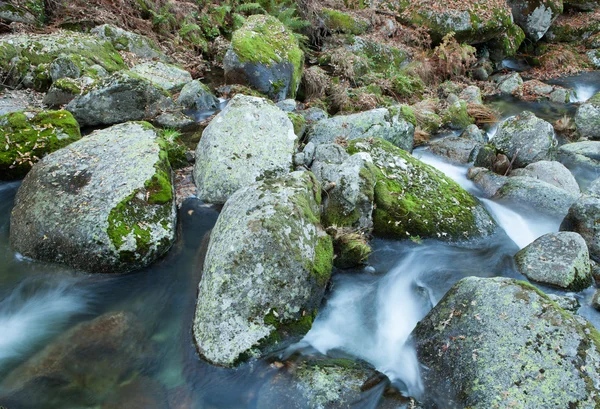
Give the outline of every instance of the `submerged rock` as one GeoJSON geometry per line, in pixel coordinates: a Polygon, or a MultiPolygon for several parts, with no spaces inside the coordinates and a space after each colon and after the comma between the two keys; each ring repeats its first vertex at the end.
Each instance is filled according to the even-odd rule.
{"type": "Polygon", "coordinates": [[[421,162],[406,152],[381,139],[380,138],[351,140],[347,150],[351,155],[361,151],[370,154],[374,165],[373,170],[375,176],[374,195],[375,208],[373,214],[374,234],[383,237],[406,239],[417,236],[424,238],[437,238],[443,240],[463,240],[487,235],[494,231],[496,226],[492,218],[477,200],[453,181],[434,168],[421,162]]]}
{"type": "Polygon", "coordinates": [[[504,154],[511,160],[515,158],[513,165],[517,168],[524,167],[531,163],[543,160],[550,160],[552,157],[552,150],[555,145],[554,130],[551,124],[543,120],[538,118],[532,112],[526,111],[519,115],[507,119],[499,126],[498,130],[491,143],[499,152],[504,154]]]}
{"type": "Polygon", "coordinates": [[[192,77],[190,73],[174,65],[160,62],[147,62],[134,66],[131,71],[156,86],[169,92],[175,92],[181,90],[184,85],[192,81],[192,77]]]}
{"type": "Polygon", "coordinates": [[[9,180],[24,177],[31,167],[45,155],[68,145],[81,137],[78,123],[68,111],[41,111],[35,112],[19,111],[0,116],[0,169],[0,180],[9,180]]]}
{"type": "Polygon", "coordinates": [[[121,71],[101,81],[87,94],[78,96],[66,106],[66,110],[72,113],[82,127],[86,126],[109,125],[130,121],[150,119],[158,115],[160,111],[172,104],[168,94],[162,89],[155,86],[148,81],[129,71],[121,71]]]}
{"type": "Polygon", "coordinates": [[[213,203],[223,203],[237,190],[263,178],[286,174],[292,169],[297,137],[294,132],[292,123],[286,114],[266,99],[241,95],[236,95],[222,112],[215,117],[204,131],[196,150],[196,162],[194,170],[194,177],[198,190],[198,196],[201,200],[213,203]]]}
{"type": "Polygon", "coordinates": [[[590,286],[592,282],[591,268],[587,246],[584,240],[578,233],[570,232],[547,233],[518,252],[514,257],[518,270],[530,280],[559,287],[571,291],[580,291],[590,286]]]}
{"type": "Polygon", "coordinates": [[[95,35],[104,40],[110,41],[117,50],[130,52],[143,59],[153,59],[157,58],[161,60],[166,60],[167,58],[153,41],[148,37],[122,29],[116,26],[109,24],[104,24],[99,26],[94,27],[90,32],[95,35]]]}
{"type": "Polygon", "coordinates": [[[443,402],[443,407],[498,408],[567,408],[576,405],[581,408],[594,408],[599,393],[600,375],[599,333],[589,324],[581,324],[580,320],[560,308],[544,294],[529,284],[505,278],[483,278],[469,277],[458,282],[417,326],[412,334],[420,361],[424,369],[422,373],[425,389],[432,392],[425,395],[424,407],[433,407],[436,401],[443,402]]]}
{"type": "Polygon", "coordinates": [[[600,198],[593,196],[589,196],[583,195],[569,209],[567,214],[560,226],[560,231],[572,231],[580,234],[587,244],[591,258],[600,263],[600,226],[597,222],[600,218],[600,198]]]}
{"type": "Polygon", "coordinates": [[[176,215],[170,165],[164,145],[152,126],[146,123],[126,123],[95,132],[45,157],[32,168],[19,189],[11,219],[11,243],[15,250],[26,256],[41,260],[60,262],[89,272],[108,273],[127,272],[147,266],[161,256],[169,249],[175,238],[176,215]]]}
{"type": "Polygon", "coordinates": [[[193,327],[194,338],[200,355],[214,365],[233,366],[252,357],[258,357],[269,351],[282,348],[297,340],[310,330],[331,274],[333,255],[331,239],[320,227],[320,185],[310,172],[295,172],[278,178],[269,178],[238,190],[227,201],[212,232],[199,287],[198,301],[193,327]]]}
{"type": "Polygon", "coordinates": [[[224,58],[223,63],[225,74],[225,79],[228,84],[239,84],[251,86],[260,92],[276,99],[294,98],[298,89],[302,75],[304,56],[296,38],[277,18],[266,15],[254,15],[249,17],[241,28],[235,31],[232,38],[231,45],[224,58]]]}
{"type": "Polygon", "coordinates": [[[411,153],[413,146],[415,123],[414,113],[410,107],[404,106],[399,108],[393,107],[389,109],[381,108],[350,115],[343,115],[321,120],[313,124],[308,133],[308,140],[316,145],[336,142],[351,141],[356,139],[374,137],[383,139],[411,153]]]}

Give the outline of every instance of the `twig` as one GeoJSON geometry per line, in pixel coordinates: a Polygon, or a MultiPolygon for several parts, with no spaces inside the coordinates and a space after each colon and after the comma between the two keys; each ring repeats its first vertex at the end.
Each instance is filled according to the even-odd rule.
{"type": "Polygon", "coordinates": [[[504,175],[505,176],[509,175],[508,174],[511,170],[518,154],[520,150],[518,148],[517,150],[513,156],[513,157],[504,175]]]}

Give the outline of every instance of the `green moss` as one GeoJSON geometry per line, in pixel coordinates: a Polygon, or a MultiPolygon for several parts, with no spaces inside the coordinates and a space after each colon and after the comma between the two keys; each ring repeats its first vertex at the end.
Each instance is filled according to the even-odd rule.
{"type": "Polygon", "coordinates": [[[81,138],[79,127],[78,123],[68,111],[43,111],[36,113],[30,113],[31,120],[24,111],[10,113],[0,117],[0,171],[1,179],[8,180],[22,177],[30,170],[32,165],[45,155],[64,147],[81,138]]]}
{"type": "Polygon", "coordinates": [[[408,97],[412,96],[415,94],[420,95],[424,90],[424,85],[422,81],[419,77],[411,76],[400,72],[394,74],[391,78],[394,93],[395,92],[401,96],[408,97]]]}
{"type": "Polygon", "coordinates": [[[293,125],[294,129],[294,133],[300,138],[302,137],[306,128],[306,119],[301,115],[294,113],[287,113],[288,117],[291,121],[293,125]]]}
{"type": "Polygon", "coordinates": [[[453,129],[464,129],[475,122],[473,118],[468,115],[467,105],[464,101],[460,101],[456,104],[451,104],[444,113],[442,117],[442,123],[447,126],[453,129]]]}
{"type": "Polygon", "coordinates": [[[332,31],[340,33],[358,35],[365,33],[368,27],[367,23],[356,19],[350,15],[337,10],[327,8],[323,8],[321,11],[326,27],[332,31]]]}
{"type": "Polygon", "coordinates": [[[290,96],[294,98],[301,78],[304,62],[304,55],[299,46],[297,38],[285,28],[279,20],[270,16],[256,15],[249,17],[242,27],[233,34],[231,46],[241,62],[260,63],[268,66],[286,61],[292,63],[294,70],[290,86],[290,96]]]}
{"type": "MultiPolygon", "coordinates": [[[[315,310],[311,313],[306,313],[295,320],[282,320],[282,315],[275,310],[271,309],[263,319],[264,324],[269,325],[274,327],[271,333],[260,341],[257,349],[264,351],[268,351],[285,339],[301,337],[310,331],[318,310],[315,310]]],[[[245,362],[249,357],[245,355],[238,358],[238,362],[245,362]]]]}
{"type": "Polygon", "coordinates": [[[319,237],[317,245],[315,248],[315,254],[313,264],[312,273],[320,286],[325,286],[329,281],[333,266],[333,245],[331,237],[327,235],[319,237]]]}
{"type": "Polygon", "coordinates": [[[351,268],[365,263],[372,251],[371,247],[366,241],[362,235],[356,234],[347,234],[335,239],[334,246],[336,257],[334,261],[335,266],[342,269],[351,268]]]}
{"type": "Polygon", "coordinates": [[[414,111],[411,107],[406,105],[402,105],[400,108],[400,111],[405,120],[412,124],[413,126],[417,126],[416,116],[415,115],[414,111]]]}

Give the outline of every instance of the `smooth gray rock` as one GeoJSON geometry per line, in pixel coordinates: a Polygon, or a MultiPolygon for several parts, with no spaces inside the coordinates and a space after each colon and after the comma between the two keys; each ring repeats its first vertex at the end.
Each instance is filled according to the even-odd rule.
{"type": "Polygon", "coordinates": [[[500,124],[498,130],[491,143],[499,151],[504,154],[511,160],[516,155],[513,166],[516,168],[525,167],[531,163],[543,160],[550,160],[552,157],[552,150],[555,145],[554,130],[552,124],[538,118],[533,113],[525,111],[519,115],[509,118],[500,124]]]}
{"type": "Polygon", "coordinates": [[[124,30],[116,26],[109,24],[104,24],[90,29],[90,33],[95,35],[104,40],[110,41],[117,50],[130,52],[143,59],[154,59],[167,60],[166,56],[152,40],[145,36],[139,34],[124,30]]]}
{"type": "Polygon", "coordinates": [[[314,107],[303,110],[295,112],[301,115],[306,119],[307,123],[311,123],[321,121],[319,120],[327,119],[329,116],[327,112],[319,108],[314,107]]]}
{"type": "Polygon", "coordinates": [[[147,80],[156,86],[170,92],[175,92],[181,90],[184,85],[192,81],[192,77],[190,73],[174,65],[156,61],[157,62],[148,62],[136,65],[130,71],[147,80]]]}
{"type": "Polygon", "coordinates": [[[578,107],[574,119],[577,130],[580,135],[594,140],[600,139],[600,102],[599,104],[600,95],[597,94],[586,102],[578,107]]]}
{"type": "Polygon", "coordinates": [[[563,145],[558,148],[558,160],[573,172],[577,177],[581,188],[585,189],[589,183],[590,183],[600,175],[600,141],[584,141],[582,142],[570,143],[563,145]]]}
{"type": "Polygon", "coordinates": [[[576,401],[579,408],[595,408],[600,389],[598,332],[588,323],[584,324],[569,313],[561,309],[544,294],[527,283],[505,278],[484,278],[468,277],[455,284],[433,310],[418,324],[412,335],[423,370],[422,374],[425,390],[424,407],[434,407],[437,399],[445,403],[442,407],[483,409],[494,408],[506,409],[517,407],[525,409],[551,408],[568,408],[576,401]]]}
{"type": "Polygon", "coordinates": [[[197,111],[216,109],[219,107],[219,101],[211,92],[209,88],[198,80],[193,80],[184,85],[176,101],[178,105],[187,110],[199,110],[197,111]]]}
{"type": "Polygon", "coordinates": [[[561,218],[565,216],[571,206],[578,198],[580,194],[573,194],[566,191],[551,184],[535,178],[520,176],[515,176],[507,179],[505,184],[494,194],[494,199],[501,199],[509,203],[515,204],[520,206],[527,210],[543,213],[549,216],[561,218]]]}
{"type": "Polygon", "coordinates": [[[485,133],[474,124],[471,124],[473,125],[469,125],[461,134],[460,137],[463,138],[472,140],[476,142],[482,143],[482,144],[486,142],[486,137],[485,133]]]}
{"type": "Polygon", "coordinates": [[[85,95],[78,96],[69,103],[65,109],[71,112],[81,126],[110,125],[125,122],[152,118],[158,115],[160,111],[170,106],[172,102],[163,91],[147,81],[126,71],[121,71],[103,80],[85,95]]]}
{"type": "Polygon", "coordinates": [[[590,286],[592,282],[591,268],[588,249],[584,239],[578,233],[570,232],[546,233],[518,252],[514,257],[518,270],[530,280],[562,288],[566,290],[578,292],[590,286]]]}
{"type": "Polygon", "coordinates": [[[192,118],[186,115],[181,112],[173,111],[175,112],[166,112],[159,115],[153,120],[153,124],[161,128],[180,130],[191,129],[196,125],[196,121],[192,118]]]}
{"type": "Polygon", "coordinates": [[[278,107],[285,112],[293,112],[296,108],[296,101],[293,99],[285,99],[285,100],[277,102],[276,105],[278,107]]]}
{"type": "Polygon", "coordinates": [[[459,95],[459,99],[460,99],[468,103],[477,104],[482,104],[483,102],[481,91],[479,87],[472,85],[466,87],[459,95]]]}
{"type": "Polygon", "coordinates": [[[580,234],[586,242],[591,258],[597,262],[600,262],[600,226],[597,222],[600,218],[600,198],[593,196],[589,196],[583,195],[571,206],[566,216],[560,226],[560,231],[572,231],[580,234]]]}
{"type": "Polygon", "coordinates": [[[60,262],[89,272],[104,273],[127,272],[147,266],[167,252],[175,238],[176,213],[170,167],[156,131],[148,123],[125,123],[95,132],[45,157],[31,169],[18,191],[11,219],[11,243],[14,249],[26,256],[39,260],[60,262]]]}
{"type": "Polygon", "coordinates": [[[589,195],[593,195],[599,197],[600,197],[600,177],[596,179],[595,179],[588,187],[585,193],[589,195]]]}
{"type": "Polygon", "coordinates": [[[434,154],[446,157],[451,161],[455,163],[465,164],[474,161],[482,144],[474,140],[461,137],[445,137],[431,142],[429,148],[434,154]]]}
{"type": "Polygon", "coordinates": [[[305,145],[303,150],[305,161],[305,166],[310,167],[312,164],[315,156],[316,146],[311,142],[310,142],[305,145]]]}
{"type": "Polygon", "coordinates": [[[331,274],[333,251],[331,239],[322,229],[319,223],[320,185],[310,172],[294,172],[282,177],[260,181],[239,190],[230,197],[221,212],[211,235],[199,287],[198,300],[193,327],[194,338],[200,355],[213,364],[230,367],[251,357],[259,357],[268,351],[283,348],[290,343],[297,341],[310,329],[331,274]]]}
{"type": "Polygon", "coordinates": [[[504,94],[511,94],[515,91],[523,84],[523,80],[519,74],[520,73],[514,73],[499,77],[496,81],[498,82],[499,86],[499,90],[504,94]]]}
{"type": "Polygon", "coordinates": [[[538,179],[551,184],[564,190],[574,195],[579,195],[581,192],[578,184],[575,178],[567,168],[559,162],[555,161],[540,161],[527,165],[525,168],[513,170],[510,174],[510,176],[526,176],[538,179]]]}
{"type": "Polygon", "coordinates": [[[494,196],[498,191],[504,185],[508,179],[508,177],[499,175],[485,168],[475,167],[474,168],[470,168],[467,175],[469,179],[473,181],[476,186],[481,189],[484,193],[485,197],[490,198],[494,196]]]}
{"type": "Polygon", "coordinates": [[[224,203],[231,194],[261,178],[286,174],[292,169],[297,137],[294,132],[292,123],[286,114],[266,99],[237,94],[229,103],[226,108],[215,117],[204,131],[196,150],[196,162],[194,170],[194,179],[198,189],[198,196],[201,200],[212,203],[224,203]]]}
{"type": "Polygon", "coordinates": [[[411,152],[413,147],[414,135],[415,126],[404,117],[400,109],[392,109],[381,108],[350,115],[337,116],[314,123],[308,132],[308,140],[316,145],[335,142],[336,140],[343,141],[348,141],[361,138],[376,137],[386,140],[406,151],[411,152]]]}
{"type": "Polygon", "coordinates": [[[75,79],[81,77],[81,69],[75,62],[72,58],[64,57],[58,57],[50,64],[48,69],[51,78],[53,82],[54,82],[62,78],[71,78],[75,79]]]}

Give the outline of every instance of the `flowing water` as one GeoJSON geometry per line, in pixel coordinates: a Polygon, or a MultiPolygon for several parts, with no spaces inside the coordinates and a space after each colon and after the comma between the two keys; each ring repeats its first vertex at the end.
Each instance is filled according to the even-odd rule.
{"type": "MultiPolygon", "coordinates": [[[[514,253],[544,233],[558,230],[560,220],[545,219],[536,214],[483,198],[480,191],[465,177],[468,167],[450,164],[426,151],[418,150],[414,155],[443,172],[479,198],[501,227],[496,234],[483,240],[452,244],[428,240],[402,241],[374,240],[369,267],[335,273],[326,300],[311,330],[302,341],[271,357],[232,369],[212,367],[198,358],[192,341],[191,324],[207,234],[216,222],[218,211],[194,199],[186,200],[179,212],[180,228],[176,245],[162,260],[138,273],[120,276],[83,274],[58,265],[36,262],[20,256],[11,250],[9,242],[9,218],[18,183],[0,183],[0,405],[10,409],[33,408],[102,408],[125,407],[164,408],[258,408],[263,385],[270,382],[277,370],[270,362],[304,353],[343,354],[363,359],[387,375],[398,389],[407,395],[418,397],[428,393],[422,383],[416,353],[410,342],[410,332],[454,283],[467,276],[524,278],[515,270],[512,258],[514,253]],[[72,334],[95,319],[120,312],[133,316],[139,328],[125,327],[131,334],[119,348],[82,348],[64,364],[64,370],[79,376],[48,377],[51,381],[30,384],[21,392],[15,388],[30,372],[22,370],[31,362],[40,363],[46,346],[65,345],[65,334],[72,334]],[[137,357],[123,369],[128,355],[137,357]],[[127,355],[119,354],[119,349],[126,349],[127,355]]],[[[590,306],[593,290],[588,290],[576,295],[583,304],[580,313],[598,325],[598,315],[590,306]]],[[[381,391],[377,390],[353,405],[357,408],[375,408],[381,391]]],[[[523,109],[546,110],[545,105],[513,106],[502,114],[506,117],[523,109]]],[[[101,330],[90,335],[101,345],[108,344],[101,330]]],[[[35,369],[52,374],[53,360],[35,369]]],[[[83,342],[87,339],[78,335],[67,342],[83,342]]],[[[280,400],[283,408],[293,390],[280,400]]],[[[543,288],[547,291],[562,294],[556,290],[543,288]]]]}

